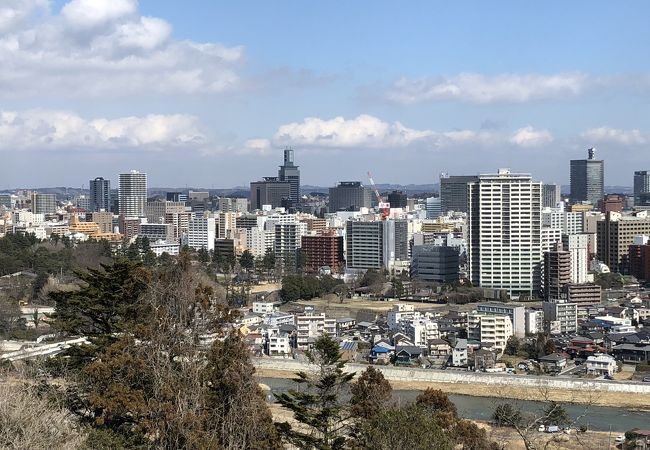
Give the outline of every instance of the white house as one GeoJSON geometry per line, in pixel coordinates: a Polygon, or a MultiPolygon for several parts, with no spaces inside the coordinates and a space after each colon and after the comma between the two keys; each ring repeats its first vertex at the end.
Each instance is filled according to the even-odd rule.
{"type": "Polygon", "coordinates": [[[612,356],[605,354],[597,354],[588,357],[585,363],[588,374],[599,375],[607,375],[611,376],[615,373],[617,369],[617,365],[615,360],[612,356]]]}

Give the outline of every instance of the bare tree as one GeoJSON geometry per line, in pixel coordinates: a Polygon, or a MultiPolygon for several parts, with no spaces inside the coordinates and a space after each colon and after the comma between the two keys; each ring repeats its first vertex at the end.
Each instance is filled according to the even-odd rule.
{"type": "Polygon", "coordinates": [[[71,450],[79,448],[84,442],[86,438],[73,416],[65,409],[37,395],[34,387],[23,379],[3,376],[0,380],[0,441],[0,448],[11,450],[50,450],[54,449],[71,450]]]}

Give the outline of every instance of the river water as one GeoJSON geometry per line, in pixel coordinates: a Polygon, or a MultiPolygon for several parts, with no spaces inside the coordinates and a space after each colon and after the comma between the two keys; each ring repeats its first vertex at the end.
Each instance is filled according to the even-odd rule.
{"type": "MultiPolygon", "coordinates": [[[[580,425],[586,425],[590,430],[601,431],[613,431],[621,433],[634,428],[650,429],[650,412],[632,411],[621,408],[567,404],[563,405],[570,416],[580,425]]],[[[504,402],[511,402],[524,411],[541,411],[545,407],[544,403],[533,401],[504,399],[493,397],[479,397],[455,394],[449,394],[449,398],[453,401],[462,417],[470,419],[489,421],[497,404],[504,402]]],[[[298,386],[295,382],[289,379],[269,378],[263,377],[258,380],[270,388],[272,393],[281,393],[298,386]]],[[[418,395],[420,391],[396,390],[394,396],[396,402],[405,403],[412,402],[418,395]]],[[[268,398],[272,400],[270,393],[268,398]]]]}

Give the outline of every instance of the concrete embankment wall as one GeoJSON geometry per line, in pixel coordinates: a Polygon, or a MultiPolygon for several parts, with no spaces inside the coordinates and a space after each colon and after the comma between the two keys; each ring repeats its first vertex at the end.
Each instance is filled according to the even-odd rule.
{"type": "MultiPolygon", "coordinates": [[[[641,383],[599,380],[585,380],[556,377],[547,377],[484,373],[465,372],[450,370],[438,370],[394,367],[390,366],[373,366],[381,371],[388,381],[474,384],[493,385],[497,391],[499,386],[560,390],[567,390],[591,392],[610,392],[650,394],[650,383],[641,383]]],[[[253,358],[254,365],[260,369],[267,369],[287,372],[287,378],[291,378],[291,373],[311,370],[309,365],[299,361],[288,359],[262,358],[253,358]]],[[[367,365],[355,364],[346,364],[346,371],[358,373],[366,369],[367,365]]]]}

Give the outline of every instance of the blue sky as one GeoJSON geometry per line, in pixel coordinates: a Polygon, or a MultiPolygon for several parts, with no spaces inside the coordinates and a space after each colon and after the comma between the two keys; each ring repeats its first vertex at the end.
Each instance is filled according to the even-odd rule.
{"type": "Polygon", "coordinates": [[[231,187],[274,173],[285,144],[294,147],[304,184],[331,185],[342,179],[364,179],[370,169],[379,183],[432,183],[442,171],[454,174],[489,172],[501,167],[530,172],[541,181],[568,183],[568,159],[585,157],[587,147],[595,146],[606,163],[606,185],[631,185],[632,171],[650,169],[650,26],[650,2],[404,2],[361,1],[357,2],[110,0],[3,0],[0,9],[0,99],[0,157],[4,160],[0,188],[53,185],[81,186],[96,175],[116,179],[118,173],[133,168],[148,172],[151,186],[231,187]]]}

